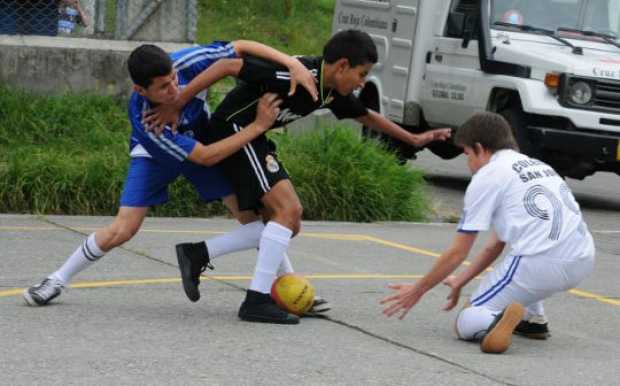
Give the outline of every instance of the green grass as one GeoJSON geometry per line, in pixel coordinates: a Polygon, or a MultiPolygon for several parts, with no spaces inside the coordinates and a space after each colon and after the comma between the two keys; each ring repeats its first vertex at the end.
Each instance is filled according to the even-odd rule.
{"type": "MultiPolygon", "coordinates": [[[[22,213],[102,215],[114,215],[118,208],[118,202],[129,161],[128,140],[130,131],[125,102],[109,97],[90,95],[37,96],[0,86],[0,212],[22,213]]],[[[331,128],[299,136],[271,135],[278,143],[279,153],[287,168],[305,209],[304,218],[316,220],[367,221],[392,220],[417,221],[427,217],[428,207],[421,173],[398,165],[393,156],[374,142],[364,142],[349,129],[331,128]]],[[[330,36],[334,0],[287,0],[279,2],[252,0],[241,2],[229,0],[199,0],[198,43],[205,43],[215,40],[251,39],[265,43],[292,54],[320,55],[324,44],[330,36]]],[[[204,205],[186,181],[180,179],[170,187],[170,203],[154,209],[152,215],[205,217],[226,213],[220,203],[204,205]]],[[[211,104],[217,104],[232,83],[224,82],[210,92],[211,104]]],[[[108,0],[107,24],[114,24],[114,1],[108,0]]]]}
{"type": "MultiPolygon", "coordinates": [[[[48,97],[37,96],[0,87],[0,212],[54,214],[115,215],[129,160],[128,149],[129,126],[124,105],[110,97],[87,95],[72,95],[48,97]]],[[[398,165],[393,156],[374,142],[363,141],[351,129],[333,128],[290,137],[285,134],[271,134],[278,144],[280,156],[287,168],[305,208],[304,218],[315,220],[367,221],[392,220],[416,221],[426,218],[427,206],[421,173],[398,165]]],[[[179,179],[170,189],[171,199],[169,203],[155,209],[152,214],[162,216],[206,216],[225,214],[222,204],[203,204],[185,179],[179,179]]]]}
{"type": "MultiPolygon", "coordinates": [[[[130,131],[125,104],[110,97],[83,94],[46,97],[0,87],[0,212],[61,214],[114,215],[119,207],[119,198],[129,161],[128,144],[130,131]]],[[[225,213],[220,203],[206,205],[200,202],[197,195],[189,184],[181,179],[170,187],[171,202],[154,210],[154,215],[167,216],[208,216],[225,213]]]]}
{"type": "Polygon", "coordinates": [[[197,43],[204,43],[216,40],[232,40],[245,39],[254,40],[267,44],[291,54],[308,55],[321,55],[323,46],[331,35],[332,18],[336,0],[293,0],[283,1],[247,0],[242,2],[233,0],[198,0],[199,14],[197,29],[197,43]],[[286,4],[291,4],[290,8],[286,8],[286,4]]]}

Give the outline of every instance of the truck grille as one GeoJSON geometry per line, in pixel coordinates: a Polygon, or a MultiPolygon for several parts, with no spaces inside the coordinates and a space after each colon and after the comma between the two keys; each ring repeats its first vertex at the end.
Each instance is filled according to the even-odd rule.
{"type": "Polygon", "coordinates": [[[611,112],[620,112],[620,82],[616,81],[598,80],[595,86],[593,105],[595,108],[599,108],[603,110],[611,110],[611,112]]]}
{"type": "Polygon", "coordinates": [[[560,104],[566,107],[589,110],[598,111],[615,114],[620,113],[620,81],[615,80],[586,77],[576,77],[568,75],[564,75],[561,81],[559,93],[560,93],[560,104]],[[577,104],[571,101],[569,91],[572,84],[582,81],[587,83],[591,86],[593,93],[592,99],[588,104],[582,105],[577,104]]]}

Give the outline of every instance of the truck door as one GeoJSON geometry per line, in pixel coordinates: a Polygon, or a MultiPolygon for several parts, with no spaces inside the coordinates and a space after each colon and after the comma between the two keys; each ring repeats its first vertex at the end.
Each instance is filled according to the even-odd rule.
{"type": "MultiPolygon", "coordinates": [[[[427,57],[427,69],[421,98],[423,101],[425,117],[432,126],[443,125],[458,126],[476,111],[484,111],[486,102],[485,97],[488,93],[480,67],[477,36],[472,36],[472,39],[467,46],[463,48],[464,36],[463,30],[455,32],[448,27],[441,36],[435,37],[432,48],[427,57]]],[[[450,11],[465,14],[473,14],[480,6],[480,0],[451,0],[450,11]]],[[[450,19],[446,25],[450,26],[450,19]]]]}
{"type": "Polygon", "coordinates": [[[378,62],[367,79],[376,84],[380,95],[381,112],[389,118],[397,122],[402,122],[410,70],[411,58],[413,50],[413,39],[416,31],[419,0],[337,0],[333,24],[333,33],[346,29],[360,29],[370,34],[378,49],[378,62]]]}
{"type": "Polygon", "coordinates": [[[386,111],[386,116],[392,120],[399,122],[403,122],[405,101],[409,82],[410,68],[412,59],[419,7],[419,0],[391,0],[391,16],[392,16],[389,59],[389,66],[385,92],[385,96],[389,99],[388,105],[389,107],[386,111]]]}

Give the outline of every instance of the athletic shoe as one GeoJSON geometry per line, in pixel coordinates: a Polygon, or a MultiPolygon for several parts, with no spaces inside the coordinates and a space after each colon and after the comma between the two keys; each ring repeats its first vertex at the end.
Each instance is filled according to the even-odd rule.
{"type": "Polygon", "coordinates": [[[513,303],[505,308],[503,312],[497,315],[487,331],[480,344],[481,350],[486,353],[502,353],[506,351],[512,342],[512,335],[515,328],[523,318],[525,311],[524,307],[518,303],[513,303]]]}
{"type": "Polygon", "coordinates": [[[200,300],[200,293],[198,288],[200,281],[200,275],[208,268],[213,270],[214,268],[210,261],[208,252],[205,241],[197,243],[182,243],[176,245],[176,252],[184,290],[187,297],[193,302],[200,300]]]}
{"type": "Polygon", "coordinates": [[[52,278],[46,278],[40,283],[29,288],[24,291],[23,296],[27,304],[31,306],[43,306],[48,304],[53,299],[60,295],[65,285],[59,280],[52,278]]]}
{"type": "Polygon", "coordinates": [[[328,301],[319,296],[315,296],[312,307],[301,316],[304,317],[326,317],[326,312],[330,310],[331,308],[328,301]]]}
{"type": "Polygon", "coordinates": [[[264,294],[251,290],[247,290],[246,298],[240,307],[238,315],[241,320],[252,322],[270,323],[281,324],[298,324],[300,320],[298,316],[289,313],[279,308],[269,294],[264,294]]]}
{"type": "Polygon", "coordinates": [[[539,323],[527,321],[521,321],[514,330],[514,334],[523,336],[531,339],[544,340],[548,339],[551,335],[548,328],[548,323],[539,323]]]}

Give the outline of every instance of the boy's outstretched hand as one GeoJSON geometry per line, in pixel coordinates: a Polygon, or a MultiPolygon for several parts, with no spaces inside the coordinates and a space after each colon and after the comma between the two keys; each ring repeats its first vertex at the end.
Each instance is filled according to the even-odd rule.
{"type": "Polygon", "coordinates": [[[417,141],[416,146],[422,147],[433,141],[444,141],[450,138],[452,130],[449,128],[443,128],[439,129],[430,130],[420,134],[417,134],[417,141]]]}
{"type": "Polygon", "coordinates": [[[388,318],[400,312],[399,319],[403,319],[424,294],[416,284],[392,284],[387,287],[396,291],[396,293],[381,300],[380,304],[386,305],[383,312],[388,318]]]}
{"type": "Polygon", "coordinates": [[[460,283],[459,285],[456,276],[450,276],[444,280],[443,284],[451,288],[451,291],[447,298],[448,301],[442,310],[448,311],[452,310],[458,303],[460,297],[461,287],[460,283]]]}

